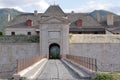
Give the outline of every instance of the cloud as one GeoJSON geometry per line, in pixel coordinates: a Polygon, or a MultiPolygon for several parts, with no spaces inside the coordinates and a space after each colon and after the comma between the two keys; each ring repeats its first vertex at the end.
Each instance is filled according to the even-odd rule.
{"type": "MultiPolygon", "coordinates": [[[[18,10],[22,12],[26,12],[21,8],[16,6],[17,7],[8,7],[10,8],[14,9],[13,8],[18,10]]],[[[6,7],[0,6],[0,8],[4,8],[6,7]]]]}
{"type": "Polygon", "coordinates": [[[35,10],[39,10],[43,12],[45,10],[49,7],[49,5],[46,1],[45,3],[45,0],[40,0],[39,2],[35,2],[31,4],[24,5],[23,8],[27,9],[31,9],[32,11],[35,10]]]}
{"type": "MultiPolygon", "coordinates": [[[[40,12],[42,12],[46,10],[49,6],[49,4],[54,4],[54,2],[60,3],[63,1],[61,0],[0,0],[0,8],[6,8],[6,7],[18,9],[18,10],[28,12],[34,11],[36,8],[36,10],[40,10],[40,12]]],[[[98,0],[100,1],[96,0],[83,0],[83,1],[79,6],[78,4],[76,8],[72,8],[62,9],[66,12],[69,12],[73,11],[78,12],[90,12],[94,10],[98,10],[102,9],[106,10],[113,11],[116,13],[120,14],[120,10],[118,9],[120,9],[120,5],[119,1],[114,3],[110,2],[114,0],[110,0],[109,2],[106,0],[98,0]]],[[[69,1],[69,4],[73,5],[72,7],[74,7],[74,6],[72,2],[71,4],[71,1],[67,0],[69,1]]],[[[63,6],[68,7],[64,5],[68,4],[66,3],[62,3],[63,6]]]]}
{"type": "Polygon", "coordinates": [[[23,11],[23,9],[28,9],[28,8],[32,10],[35,9],[39,9],[43,10],[47,8],[49,5],[45,0],[0,0],[0,5],[2,8],[6,7],[13,8],[14,7],[15,8],[23,11]]]}
{"type": "Polygon", "coordinates": [[[116,13],[120,15],[120,5],[118,6],[112,6],[110,9],[110,10],[115,12],[116,13]]]}
{"type": "Polygon", "coordinates": [[[64,9],[64,11],[69,12],[73,11],[78,12],[90,12],[94,10],[105,10],[112,11],[113,12],[114,10],[114,13],[120,14],[120,4],[115,5],[117,4],[107,3],[103,3],[102,0],[101,1],[101,2],[96,0],[93,0],[89,1],[85,4],[84,5],[80,5],[78,8],[68,9],[64,9]]]}
{"type": "Polygon", "coordinates": [[[44,0],[42,0],[37,4],[43,9],[45,9],[49,7],[49,3],[48,5],[44,0]]]}
{"type": "Polygon", "coordinates": [[[48,3],[52,4],[57,2],[61,0],[48,0],[48,3]]]}
{"type": "Polygon", "coordinates": [[[16,6],[25,5],[33,2],[33,0],[0,0],[0,5],[4,6],[5,7],[11,7],[16,6]]]}
{"type": "Polygon", "coordinates": [[[21,8],[16,6],[17,7],[11,7],[18,10],[22,12],[26,12],[21,8]]]}

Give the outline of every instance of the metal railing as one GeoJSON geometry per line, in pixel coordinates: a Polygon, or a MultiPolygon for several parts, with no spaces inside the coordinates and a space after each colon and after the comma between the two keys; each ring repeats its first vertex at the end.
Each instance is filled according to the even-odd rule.
{"type": "Polygon", "coordinates": [[[42,56],[36,56],[32,57],[29,57],[21,59],[16,60],[11,63],[1,64],[0,65],[0,78],[11,78],[11,76],[15,73],[17,73],[30,66],[37,62],[43,58],[42,56]]]}
{"type": "Polygon", "coordinates": [[[97,71],[97,60],[93,58],[86,57],[80,56],[66,55],[66,58],[73,61],[74,62],[75,62],[80,65],[88,69],[93,71],[97,71]]]}
{"type": "Polygon", "coordinates": [[[32,57],[29,57],[21,59],[20,58],[17,62],[17,72],[19,72],[24,69],[32,65],[37,62],[43,58],[42,56],[36,56],[32,57]]]}

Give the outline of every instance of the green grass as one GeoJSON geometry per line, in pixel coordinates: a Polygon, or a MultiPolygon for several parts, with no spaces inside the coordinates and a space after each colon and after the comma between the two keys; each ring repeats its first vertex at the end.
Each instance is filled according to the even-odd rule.
{"type": "Polygon", "coordinates": [[[112,75],[114,80],[120,80],[120,72],[119,74],[117,73],[108,73],[112,75]]]}
{"type": "Polygon", "coordinates": [[[117,73],[97,73],[94,79],[92,80],[120,80],[120,72],[119,74],[117,73]]]}

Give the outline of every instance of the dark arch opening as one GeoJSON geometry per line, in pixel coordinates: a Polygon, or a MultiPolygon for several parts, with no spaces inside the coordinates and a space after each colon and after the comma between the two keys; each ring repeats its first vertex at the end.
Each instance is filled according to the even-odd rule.
{"type": "Polygon", "coordinates": [[[50,45],[49,48],[49,59],[60,59],[60,46],[58,44],[54,43],[50,45]]]}
{"type": "Polygon", "coordinates": [[[0,36],[4,35],[2,34],[4,33],[0,32],[0,36]]]}

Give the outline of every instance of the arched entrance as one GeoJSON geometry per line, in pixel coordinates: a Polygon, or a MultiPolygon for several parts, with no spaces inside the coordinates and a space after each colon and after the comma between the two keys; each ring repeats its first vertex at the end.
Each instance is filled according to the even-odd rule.
{"type": "Polygon", "coordinates": [[[49,59],[60,59],[60,46],[58,44],[54,43],[50,45],[49,48],[49,59]]]}

